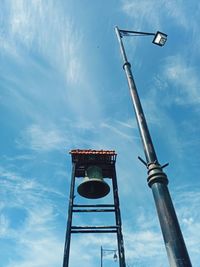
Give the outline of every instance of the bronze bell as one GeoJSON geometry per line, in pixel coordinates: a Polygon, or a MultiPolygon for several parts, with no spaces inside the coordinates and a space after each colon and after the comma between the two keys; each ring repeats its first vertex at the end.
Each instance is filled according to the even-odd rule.
{"type": "Polygon", "coordinates": [[[108,184],[103,180],[102,169],[98,166],[93,165],[88,167],[86,172],[86,176],[83,181],[78,187],[77,190],[80,195],[86,198],[92,199],[96,199],[101,198],[105,196],[110,192],[110,188],[108,184]]]}

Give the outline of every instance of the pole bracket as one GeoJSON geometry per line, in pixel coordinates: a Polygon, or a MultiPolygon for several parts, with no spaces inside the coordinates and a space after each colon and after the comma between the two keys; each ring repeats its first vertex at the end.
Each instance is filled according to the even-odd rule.
{"type": "Polygon", "coordinates": [[[138,159],[147,167],[148,167],[148,165],[146,161],[144,160],[139,156],[138,155],[138,159]]]}
{"type": "Polygon", "coordinates": [[[161,166],[162,170],[163,169],[168,166],[169,166],[169,163],[167,163],[161,166]]]}

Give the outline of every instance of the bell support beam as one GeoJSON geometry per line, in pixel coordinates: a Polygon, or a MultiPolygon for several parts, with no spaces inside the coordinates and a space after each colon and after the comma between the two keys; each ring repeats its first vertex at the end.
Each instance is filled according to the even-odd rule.
{"type": "Polygon", "coordinates": [[[79,204],[74,204],[73,207],[113,207],[114,209],[115,205],[111,204],[99,204],[91,205],[87,205],[81,204],[83,205],[79,204]]]}
{"type": "Polygon", "coordinates": [[[68,267],[69,265],[69,255],[70,251],[71,233],[72,219],[73,211],[74,195],[75,179],[75,175],[76,163],[73,163],[72,168],[71,184],[70,187],[70,194],[68,210],[68,216],[67,225],[65,241],[64,254],[63,263],[63,267],[68,267]]]}
{"type": "Polygon", "coordinates": [[[73,212],[115,212],[115,209],[76,209],[74,210],[73,208],[73,212]]]}
{"type": "Polygon", "coordinates": [[[111,229],[115,229],[118,227],[116,226],[72,226],[71,229],[107,229],[107,228],[111,229]]]}
{"type": "Polygon", "coordinates": [[[118,192],[117,178],[116,174],[116,170],[117,169],[113,168],[113,177],[112,181],[113,187],[113,192],[115,204],[116,205],[115,214],[117,229],[118,248],[119,257],[120,267],[124,267],[126,266],[125,261],[124,242],[123,240],[122,229],[122,225],[120,209],[119,199],[118,192]]]}
{"type": "Polygon", "coordinates": [[[115,230],[73,230],[70,232],[75,234],[78,233],[76,234],[85,233],[90,233],[88,234],[93,233],[117,233],[117,231],[115,230]]]}

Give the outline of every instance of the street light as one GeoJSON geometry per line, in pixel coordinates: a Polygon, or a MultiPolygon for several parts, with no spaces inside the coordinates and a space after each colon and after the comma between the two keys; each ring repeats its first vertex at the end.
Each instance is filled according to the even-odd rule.
{"type": "Polygon", "coordinates": [[[148,36],[146,35],[151,36],[149,35],[154,36],[154,38],[152,42],[153,43],[157,45],[162,46],[166,43],[167,39],[167,34],[163,33],[159,31],[158,31],[155,33],[144,32],[134,31],[124,30],[120,30],[116,27],[117,36],[119,34],[121,38],[124,36],[136,36],[140,35],[140,36],[144,35],[142,36],[148,36]]]}
{"type": "Polygon", "coordinates": [[[158,31],[155,35],[155,36],[152,42],[155,44],[160,45],[158,46],[162,46],[166,43],[167,39],[167,35],[164,33],[158,31]]]}
{"type": "Polygon", "coordinates": [[[102,245],[101,247],[101,267],[103,267],[103,257],[105,254],[105,253],[109,254],[113,254],[113,258],[115,262],[116,262],[118,258],[117,255],[116,251],[118,250],[110,249],[103,249],[102,245]]]}
{"type": "Polygon", "coordinates": [[[167,175],[163,172],[163,168],[167,166],[168,164],[161,166],[159,163],[153,144],[142,107],[133,76],[131,69],[131,65],[128,61],[124,46],[122,40],[123,36],[132,36],[138,35],[145,36],[147,35],[154,36],[153,43],[160,46],[164,45],[167,39],[167,35],[161,32],[153,33],[132,31],[126,30],[121,30],[117,27],[115,27],[116,34],[118,39],[123,60],[123,66],[127,79],[134,108],[140,134],[144,150],[146,161],[138,157],[146,165],[148,176],[147,181],[149,186],[152,190],[163,236],[167,252],[169,262],[171,267],[192,267],[190,260],[185,244],[182,234],[168,188],[168,180],[167,175]]]}

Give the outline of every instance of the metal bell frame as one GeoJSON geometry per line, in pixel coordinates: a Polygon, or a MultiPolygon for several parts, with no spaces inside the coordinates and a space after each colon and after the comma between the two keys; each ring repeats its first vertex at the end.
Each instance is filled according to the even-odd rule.
{"type": "Polygon", "coordinates": [[[63,267],[69,267],[70,247],[71,238],[71,234],[93,233],[97,234],[102,233],[113,233],[117,235],[117,240],[119,260],[119,267],[126,267],[125,260],[124,245],[122,231],[121,215],[120,211],[119,202],[118,189],[115,165],[116,159],[117,154],[112,150],[82,150],[78,149],[76,150],[71,150],[70,153],[72,157],[72,172],[70,190],[69,204],[68,209],[68,216],[65,242],[63,263],[63,267]],[[74,203],[75,179],[85,176],[85,172],[89,165],[101,166],[103,178],[110,178],[112,182],[113,196],[113,204],[94,204],[90,205],[76,204],[74,203]],[[78,226],[72,225],[73,214],[78,212],[85,213],[91,212],[95,213],[99,212],[114,213],[115,215],[115,225],[95,226],[78,226]]]}

